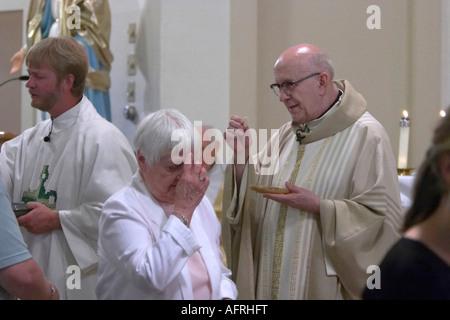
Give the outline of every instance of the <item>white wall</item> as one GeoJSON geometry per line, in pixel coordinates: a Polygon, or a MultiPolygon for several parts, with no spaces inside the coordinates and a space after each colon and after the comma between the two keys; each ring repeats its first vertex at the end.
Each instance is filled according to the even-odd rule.
{"type": "MultiPolygon", "coordinates": [[[[230,111],[230,116],[235,114],[248,117],[250,126],[256,127],[258,123],[258,114],[260,110],[258,108],[259,85],[258,80],[258,15],[258,0],[248,0],[244,1],[238,0],[231,0],[230,5],[230,103],[229,107],[230,111]]],[[[227,125],[221,129],[226,129],[227,125]]]]}
{"type": "MultiPolygon", "coordinates": [[[[15,133],[19,133],[19,132],[31,127],[35,124],[36,115],[36,111],[30,106],[31,100],[27,90],[25,89],[25,85],[23,84],[21,95],[21,106],[9,106],[12,107],[21,107],[21,127],[16,129],[15,133]]],[[[0,11],[12,11],[19,10],[23,11],[23,30],[27,30],[25,28],[28,11],[29,0],[0,0],[0,11]]],[[[23,66],[21,74],[26,74],[26,68],[23,66]]],[[[25,43],[25,31],[22,38],[22,43],[25,43]]],[[[3,61],[3,63],[8,63],[11,67],[9,61],[3,61]]],[[[9,44],[2,44],[2,45],[6,46],[9,44]]],[[[20,50],[20,47],[15,49],[20,50]]],[[[4,90],[6,88],[1,88],[4,90]]]]}
{"type": "Polygon", "coordinates": [[[124,1],[114,0],[110,0],[111,20],[111,28],[110,47],[114,57],[110,73],[111,81],[110,97],[111,101],[112,121],[125,135],[131,142],[140,116],[145,112],[144,94],[145,86],[145,80],[139,69],[136,70],[136,75],[132,76],[128,75],[128,56],[136,53],[136,43],[129,43],[129,36],[128,31],[129,25],[134,23],[137,26],[141,17],[141,10],[144,0],[130,0],[124,1]],[[136,87],[135,92],[136,98],[134,103],[127,101],[127,90],[129,82],[134,82],[136,87]],[[124,115],[124,110],[127,105],[136,108],[138,115],[134,120],[127,119],[124,115]]]}
{"type": "Polygon", "coordinates": [[[222,128],[226,125],[229,114],[229,38],[229,0],[214,1],[206,0],[191,0],[187,1],[171,0],[160,0],[158,4],[160,11],[159,31],[158,38],[148,39],[148,50],[154,50],[159,49],[159,73],[150,74],[151,81],[157,84],[159,99],[159,108],[175,108],[181,110],[191,121],[202,121],[207,124],[222,128]]]}
{"type": "Polygon", "coordinates": [[[405,81],[409,80],[410,90],[410,105],[412,106],[411,119],[410,156],[412,167],[416,168],[421,162],[431,140],[432,132],[439,117],[439,112],[442,107],[442,89],[441,84],[443,72],[448,74],[448,70],[443,70],[441,63],[441,56],[450,54],[450,51],[443,52],[443,45],[441,36],[442,16],[441,12],[442,4],[449,0],[437,1],[427,1],[415,0],[410,3],[411,8],[410,23],[410,53],[409,76],[405,81]]]}

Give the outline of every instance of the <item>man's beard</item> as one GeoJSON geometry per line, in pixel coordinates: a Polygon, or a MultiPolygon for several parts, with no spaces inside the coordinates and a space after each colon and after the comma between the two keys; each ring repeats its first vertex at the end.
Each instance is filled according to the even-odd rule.
{"type": "Polygon", "coordinates": [[[37,100],[32,99],[31,104],[32,107],[42,111],[48,112],[55,104],[60,98],[61,94],[61,92],[59,84],[50,93],[46,93],[45,95],[38,94],[37,100]]]}

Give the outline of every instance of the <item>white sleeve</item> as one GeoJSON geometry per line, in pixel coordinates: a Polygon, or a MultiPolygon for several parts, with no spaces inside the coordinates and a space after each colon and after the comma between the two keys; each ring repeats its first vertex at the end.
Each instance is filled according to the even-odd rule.
{"type": "Polygon", "coordinates": [[[119,201],[108,201],[104,207],[100,222],[100,238],[99,245],[103,253],[119,272],[135,285],[144,289],[149,288],[162,290],[180,274],[190,256],[200,249],[200,245],[192,232],[176,217],[170,216],[162,229],[156,225],[149,225],[140,219],[138,214],[129,207],[119,201]]]}
{"type": "Polygon", "coordinates": [[[85,150],[89,150],[89,155],[83,160],[83,170],[80,184],[74,192],[74,196],[77,196],[79,205],[73,208],[65,208],[59,211],[60,220],[65,236],[73,254],[79,266],[83,270],[97,263],[98,220],[100,216],[103,204],[112,194],[128,184],[137,167],[135,157],[130,146],[123,136],[116,135],[113,132],[103,133],[103,136],[92,143],[95,145],[87,145],[85,150]],[[78,190],[79,194],[75,194],[78,190]]]}

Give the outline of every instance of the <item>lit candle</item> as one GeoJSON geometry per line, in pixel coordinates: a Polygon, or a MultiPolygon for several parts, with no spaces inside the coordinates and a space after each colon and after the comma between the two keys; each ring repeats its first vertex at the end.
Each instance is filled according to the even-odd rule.
{"type": "Polygon", "coordinates": [[[410,126],[410,121],[408,117],[408,113],[405,109],[402,116],[400,120],[400,136],[399,145],[398,164],[398,168],[401,169],[405,169],[407,168],[408,156],[409,136],[410,126]]]}
{"type": "Polygon", "coordinates": [[[446,112],[443,110],[441,110],[439,114],[441,115],[439,116],[443,118],[444,117],[446,117],[446,112]]]}

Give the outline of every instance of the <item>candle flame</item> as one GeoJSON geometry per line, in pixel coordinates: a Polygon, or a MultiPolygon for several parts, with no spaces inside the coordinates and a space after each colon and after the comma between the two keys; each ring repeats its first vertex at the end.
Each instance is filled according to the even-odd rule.
{"type": "Polygon", "coordinates": [[[439,114],[440,114],[440,117],[446,117],[446,112],[443,110],[441,110],[439,114]]]}
{"type": "Polygon", "coordinates": [[[408,112],[405,110],[403,110],[403,114],[402,112],[404,118],[408,118],[408,112]]]}

